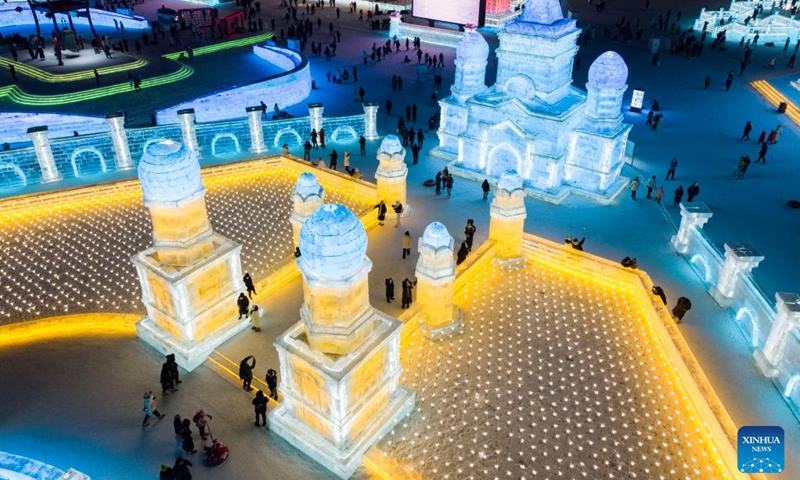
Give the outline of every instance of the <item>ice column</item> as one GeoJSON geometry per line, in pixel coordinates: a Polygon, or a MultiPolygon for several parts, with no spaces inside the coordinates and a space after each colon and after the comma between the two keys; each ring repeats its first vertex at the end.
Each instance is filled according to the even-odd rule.
{"type": "Polygon", "coordinates": [[[778,292],[776,296],[776,309],[777,313],[763,348],[755,351],[754,356],[756,363],[763,375],[767,377],[776,377],[779,372],[778,366],[785,353],[787,341],[792,331],[800,325],[800,295],[793,293],[784,293],[778,292]]]}
{"type": "Polygon", "coordinates": [[[690,235],[692,228],[702,229],[713,215],[713,212],[703,203],[693,203],[688,204],[684,203],[680,203],[681,222],[677,234],[671,237],[671,244],[676,251],[680,254],[685,255],[688,250],[690,235]]]}
{"type": "Polygon", "coordinates": [[[251,141],[250,152],[255,153],[261,153],[266,150],[262,125],[261,106],[253,106],[245,108],[248,118],[248,122],[251,141]]]}
{"type": "Polygon", "coordinates": [[[310,129],[319,131],[323,126],[323,115],[324,107],[322,103],[309,103],[307,106],[309,113],[310,129]]]}
{"type": "Polygon", "coordinates": [[[379,199],[384,201],[390,213],[389,216],[394,216],[391,207],[397,201],[402,202],[404,210],[402,216],[410,215],[410,206],[406,204],[406,183],[408,168],[404,161],[406,152],[397,136],[390,134],[385,137],[378,150],[377,157],[380,163],[375,175],[376,179],[379,199]]]}
{"type": "Polygon", "coordinates": [[[365,133],[364,135],[367,140],[375,140],[379,138],[377,130],[377,113],[379,107],[377,103],[368,102],[363,104],[365,115],[365,133]]]}
{"type": "Polygon", "coordinates": [[[125,170],[133,168],[134,166],[130,152],[125,126],[125,115],[123,111],[106,115],[106,120],[109,125],[111,131],[111,135],[114,147],[116,170],[125,170]]]}
{"type": "Polygon", "coordinates": [[[315,176],[311,173],[306,172],[300,175],[292,192],[291,197],[293,204],[293,210],[290,217],[290,221],[292,225],[293,237],[295,247],[299,247],[299,237],[300,231],[307,218],[318,208],[324,203],[324,198],[325,192],[315,176]]]}
{"type": "Polygon", "coordinates": [[[240,258],[241,245],[213,232],[206,210],[205,190],[197,157],[191,150],[172,140],[164,140],[149,144],[139,162],[138,171],[145,206],[149,209],[153,227],[153,247],[132,256],[142,289],[142,299],[148,315],[136,325],[138,336],[164,354],[174,353],[178,364],[189,371],[199,366],[215,348],[247,326],[247,320],[237,319],[236,298],[243,288],[240,258]]]}
{"type": "Polygon", "coordinates": [[[55,161],[47,134],[48,126],[29,127],[27,133],[32,141],[37,160],[41,170],[42,179],[41,183],[48,183],[62,180],[62,176],[58,170],[55,161]]]}
{"type": "Polygon", "coordinates": [[[485,75],[489,51],[488,44],[482,35],[475,31],[475,26],[468,24],[465,28],[465,33],[457,44],[455,57],[455,78],[451,90],[453,97],[462,105],[467,98],[486,90],[485,75]]]}
{"type": "Polygon", "coordinates": [[[368,238],[360,220],[345,207],[337,204],[324,204],[307,219],[300,232],[299,242],[302,255],[296,260],[303,277],[304,302],[300,312],[301,320],[274,341],[281,367],[283,403],[270,413],[271,430],[341,478],[348,478],[361,464],[364,452],[374,445],[414,408],[414,393],[400,386],[400,335],[403,325],[396,319],[373,309],[369,302],[368,275],[373,265],[366,255],[368,238]]]}
{"type": "Polygon", "coordinates": [[[393,40],[396,36],[398,39],[402,37],[401,29],[402,21],[402,17],[400,13],[393,10],[389,15],[390,19],[389,24],[389,38],[393,40]]]}
{"type": "Polygon", "coordinates": [[[417,263],[415,273],[418,281],[417,300],[422,309],[421,329],[426,336],[431,339],[437,339],[460,330],[462,314],[453,301],[455,273],[455,263],[453,257],[453,246],[454,242],[444,225],[438,222],[433,222],[425,230],[418,244],[420,256],[417,263]]]}
{"type": "Polygon", "coordinates": [[[502,174],[495,188],[493,200],[490,209],[490,222],[489,239],[496,242],[497,257],[501,259],[512,259],[520,256],[524,222],[527,215],[524,200],[526,196],[522,186],[522,179],[515,170],[506,170],[502,174]]]}
{"type": "Polygon", "coordinates": [[[183,144],[197,156],[200,157],[201,155],[200,149],[197,140],[195,118],[195,112],[193,108],[178,110],[177,114],[179,119],[182,134],[183,144]]]}
{"type": "Polygon", "coordinates": [[[731,304],[737,286],[740,280],[741,276],[750,273],[765,258],[761,254],[755,247],[748,243],[739,243],[727,244],[724,245],[725,251],[725,258],[719,274],[717,284],[710,289],[709,293],[712,297],[721,307],[726,308],[731,304]]]}

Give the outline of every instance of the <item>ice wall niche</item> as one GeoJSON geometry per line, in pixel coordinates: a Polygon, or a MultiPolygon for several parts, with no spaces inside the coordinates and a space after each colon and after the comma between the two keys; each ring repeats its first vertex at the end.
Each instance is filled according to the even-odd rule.
{"type": "Polygon", "coordinates": [[[148,316],[137,324],[138,336],[164,354],[174,353],[178,364],[190,371],[200,365],[215,348],[248,326],[247,319],[238,319],[236,297],[243,289],[240,256],[241,246],[213,231],[206,212],[205,192],[197,156],[182,144],[169,140],[159,140],[148,145],[139,163],[138,173],[142,188],[144,204],[148,207],[152,221],[154,246],[132,257],[142,289],[142,298],[148,316]]]}
{"type": "Polygon", "coordinates": [[[415,407],[415,393],[400,386],[400,333],[403,325],[396,319],[374,309],[369,302],[368,275],[373,263],[366,257],[367,235],[359,219],[345,207],[337,204],[324,204],[307,218],[300,231],[298,266],[303,276],[304,301],[300,312],[301,320],[275,340],[281,368],[283,403],[270,413],[271,430],[342,478],[348,478],[362,462],[362,456],[415,407]]]}
{"type": "Polygon", "coordinates": [[[622,98],[625,92],[628,70],[622,58],[614,52],[603,53],[591,66],[586,93],[572,85],[573,61],[578,51],[577,40],[580,33],[573,20],[564,18],[558,0],[540,0],[526,3],[523,13],[499,32],[497,83],[490,87],[484,85],[488,46],[479,33],[468,30],[456,48],[456,74],[450,96],[440,101],[442,118],[438,132],[439,144],[431,153],[454,161],[449,168],[452,173],[479,181],[488,178],[497,181],[505,170],[514,169],[521,175],[527,194],[558,203],[572,193],[581,194],[602,203],[609,203],[627,185],[627,180],[619,176],[623,163],[625,146],[631,126],[622,122],[622,98]]]}

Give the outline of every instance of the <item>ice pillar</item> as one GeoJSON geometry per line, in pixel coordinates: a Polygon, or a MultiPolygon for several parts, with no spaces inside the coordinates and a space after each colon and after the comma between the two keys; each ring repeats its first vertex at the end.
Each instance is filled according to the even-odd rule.
{"type": "Polygon", "coordinates": [[[292,192],[291,197],[293,204],[293,210],[290,217],[292,227],[294,246],[299,248],[299,237],[300,231],[307,218],[318,208],[324,203],[324,198],[325,192],[315,176],[311,173],[306,172],[300,175],[292,192]]]}
{"type": "Polygon", "coordinates": [[[681,203],[680,208],[681,220],[678,232],[671,239],[671,246],[680,254],[685,255],[688,250],[690,233],[693,228],[702,229],[713,215],[713,212],[703,203],[681,203]]]}
{"type": "Polygon", "coordinates": [[[195,112],[193,108],[188,109],[178,110],[177,114],[179,118],[183,142],[183,144],[197,156],[200,157],[201,155],[200,149],[197,140],[195,118],[195,112]]]}
{"type": "Polygon", "coordinates": [[[58,170],[55,161],[47,134],[48,126],[29,127],[27,133],[32,141],[37,160],[41,170],[42,179],[41,183],[48,183],[62,180],[62,176],[58,170]]]}
{"type": "Polygon", "coordinates": [[[133,168],[134,164],[130,152],[125,126],[125,116],[124,112],[119,112],[106,115],[106,120],[109,125],[115,153],[115,162],[117,170],[125,170],[133,168]]]}
{"type": "Polygon", "coordinates": [[[379,108],[378,103],[368,102],[363,104],[365,115],[365,133],[364,135],[367,140],[375,140],[379,138],[377,130],[377,113],[379,108]]]}
{"type": "Polygon", "coordinates": [[[742,276],[751,272],[765,258],[761,254],[755,247],[748,243],[739,243],[727,244],[724,245],[725,251],[725,256],[723,265],[721,266],[716,285],[711,287],[709,293],[716,302],[722,307],[727,307],[731,304],[737,286],[742,276]]]}
{"type": "Polygon", "coordinates": [[[383,200],[391,212],[391,206],[399,201],[404,207],[402,216],[410,215],[410,206],[406,204],[406,183],[408,168],[404,161],[406,152],[397,136],[390,134],[385,137],[378,150],[377,157],[380,163],[375,175],[377,183],[378,195],[379,200],[383,200]]]}
{"type": "Polygon", "coordinates": [[[792,331],[800,325],[800,295],[793,293],[786,293],[778,292],[776,296],[776,309],[777,313],[763,348],[755,351],[754,356],[757,366],[765,377],[776,377],[779,372],[778,366],[785,353],[786,345],[792,331]]]}
{"type": "Polygon", "coordinates": [[[417,300],[422,309],[421,330],[429,339],[437,339],[460,330],[462,313],[453,303],[455,272],[455,263],[453,257],[453,246],[454,242],[444,225],[438,222],[432,222],[425,230],[423,235],[419,240],[418,246],[420,255],[416,267],[416,277],[418,281],[417,300]]]}
{"type": "Polygon", "coordinates": [[[140,160],[138,170],[145,205],[149,210],[153,227],[153,247],[137,254],[132,257],[142,289],[142,299],[148,316],[136,324],[138,336],[164,354],[174,353],[178,364],[189,371],[199,366],[215,348],[247,326],[247,321],[237,318],[237,295],[244,290],[240,260],[240,245],[214,232],[207,216],[204,188],[196,155],[178,142],[165,140],[149,144],[140,160]]]}
{"type": "Polygon", "coordinates": [[[307,106],[309,113],[310,129],[318,131],[323,128],[323,115],[324,107],[322,103],[309,103],[307,106]]]}
{"type": "Polygon", "coordinates": [[[494,196],[490,209],[490,220],[489,239],[496,242],[497,257],[505,260],[519,257],[521,253],[521,246],[523,233],[524,221],[527,215],[524,202],[525,194],[522,185],[522,179],[515,170],[506,170],[501,176],[495,188],[494,196]]]}
{"type": "Polygon", "coordinates": [[[389,14],[390,19],[389,24],[389,38],[393,40],[396,36],[398,39],[402,37],[401,31],[402,17],[399,12],[394,11],[389,14]]]}
{"type": "Polygon", "coordinates": [[[368,238],[360,220],[344,206],[325,203],[306,220],[301,230],[299,241],[302,254],[297,260],[303,279],[304,302],[300,312],[301,320],[274,341],[281,365],[283,403],[270,413],[270,429],[341,478],[348,478],[361,465],[363,454],[374,445],[414,408],[414,393],[400,386],[400,335],[403,325],[396,319],[373,309],[369,303],[368,274],[373,264],[366,256],[368,238]]]}
{"type": "Polygon", "coordinates": [[[249,130],[251,139],[250,152],[255,153],[261,153],[266,151],[262,122],[262,116],[261,112],[262,110],[260,106],[253,106],[245,108],[247,113],[249,130]]]}

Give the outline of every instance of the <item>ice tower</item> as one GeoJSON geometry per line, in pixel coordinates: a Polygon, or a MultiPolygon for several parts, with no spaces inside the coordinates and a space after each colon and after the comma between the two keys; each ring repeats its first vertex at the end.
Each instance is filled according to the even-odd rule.
{"type": "Polygon", "coordinates": [[[299,234],[302,227],[308,217],[320,206],[324,203],[325,191],[313,174],[308,172],[304,172],[299,176],[291,195],[293,203],[293,210],[290,218],[290,222],[292,226],[294,246],[299,247],[299,234]]]}
{"type": "Polygon", "coordinates": [[[594,80],[590,72],[589,95],[572,86],[573,60],[578,51],[577,40],[580,33],[573,19],[564,19],[558,0],[529,0],[525,5],[523,13],[498,33],[500,45],[497,50],[498,68],[496,84],[488,88],[483,85],[488,47],[480,35],[473,31],[467,32],[457,46],[455,82],[451,90],[452,95],[441,101],[442,119],[438,133],[439,144],[432,154],[455,160],[449,170],[455,174],[479,180],[489,177],[497,180],[507,169],[515,169],[521,176],[527,193],[554,202],[560,202],[571,192],[583,194],[607,204],[628,183],[619,176],[630,126],[621,121],[621,100],[626,88],[627,68],[619,55],[607,51],[593,66],[594,80]]]}
{"type": "Polygon", "coordinates": [[[138,171],[145,206],[149,209],[153,227],[153,247],[132,256],[142,290],[142,299],[148,315],[136,325],[139,337],[163,353],[175,353],[177,364],[190,371],[201,364],[212,350],[247,326],[247,321],[237,320],[236,296],[244,289],[240,260],[240,245],[214,232],[207,216],[204,185],[196,155],[177,141],[165,140],[149,144],[140,160],[138,171]]]}
{"type": "Polygon", "coordinates": [[[301,320],[275,340],[281,368],[283,403],[270,413],[271,430],[342,478],[348,478],[361,463],[363,454],[414,408],[414,393],[398,385],[401,372],[399,342],[402,325],[398,320],[374,309],[369,302],[368,274],[373,265],[366,256],[367,235],[359,219],[345,207],[337,204],[324,204],[307,218],[301,230],[299,240],[302,256],[296,261],[303,276],[304,302],[300,312],[301,320]]]}

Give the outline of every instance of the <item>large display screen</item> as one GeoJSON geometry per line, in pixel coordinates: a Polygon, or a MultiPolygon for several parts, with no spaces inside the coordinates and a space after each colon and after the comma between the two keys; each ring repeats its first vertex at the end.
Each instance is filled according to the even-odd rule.
{"type": "Polygon", "coordinates": [[[413,0],[412,9],[413,16],[421,18],[463,25],[468,24],[473,24],[477,26],[483,26],[485,17],[485,8],[486,0],[413,0]]]}

